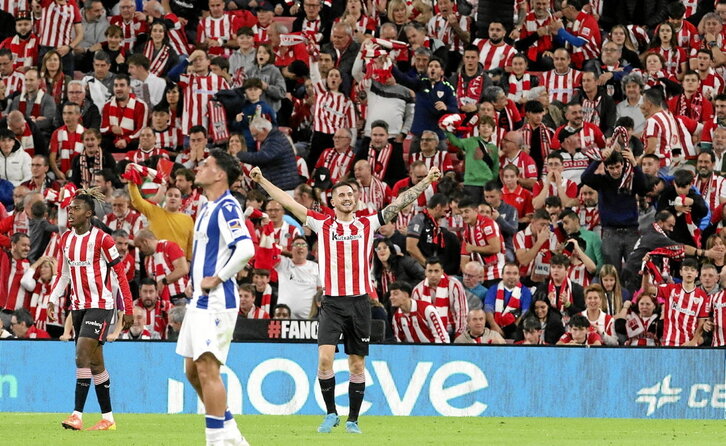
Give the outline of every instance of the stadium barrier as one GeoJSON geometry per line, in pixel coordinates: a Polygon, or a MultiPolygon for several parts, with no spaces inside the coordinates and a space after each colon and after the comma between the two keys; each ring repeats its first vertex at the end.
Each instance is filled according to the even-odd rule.
{"type": "MultiPolygon", "coordinates": [[[[369,415],[393,415],[586,417],[726,419],[726,351],[714,349],[596,348],[487,346],[372,345],[366,372],[366,391],[361,413],[369,415]]],[[[230,409],[240,414],[323,414],[316,376],[316,348],[315,344],[269,343],[233,343],[227,366],[223,371],[230,409]]],[[[117,342],[106,347],[106,364],[111,375],[113,404],[116,412],[145,413],[203,413],[203,408],[184,376],[183,360],[174,353],[175,344],[160,342],[117,342]]],[[[0,412],[68,412],[72,409],[75,374],[73,344],[49,341],[0,341],[0,412]]],[[[333,365],[339,379],[336,387],[337,403],[344,414],[347,401],[347,362],[341,354],[333,365]]],[[[89,395],[87,411],[98,411],[95,396],[89,395]]]]}

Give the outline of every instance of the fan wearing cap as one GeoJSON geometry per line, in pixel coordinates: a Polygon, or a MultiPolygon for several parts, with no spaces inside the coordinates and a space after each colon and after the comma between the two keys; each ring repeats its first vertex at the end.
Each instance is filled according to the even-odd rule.
{"type": "Polygon", "coordinates": [[[32,19],[29,11],[19,11],[15,18],[15,28],[16,32],[15,36],[6,38],[0,45],[0,48],[6,48],[10,50],[13,56],[13,69],[22,72],[31,67],[38,65],[38,38],[32,31],[32,19]]]}
{"type": "Polygon", "coordinates": [[[255,35],[255,40],[256,44],[269,43],[268,30],[273,20],[275,14],[274,11],[274,7],[270,1],[264,0],[257,0],[257,23],[253,28],[255,35]]]}
{"type": "Polygon", "coordinates": [[[579,185],[582,173],[586,170],[591,160],[582,152],[580,133],[583,129],[571,128],[565,128],[560,131],[558,135],[558,140],[560,144],[560,153],[564,159],[563,166],[562,177],[579,185]]]}

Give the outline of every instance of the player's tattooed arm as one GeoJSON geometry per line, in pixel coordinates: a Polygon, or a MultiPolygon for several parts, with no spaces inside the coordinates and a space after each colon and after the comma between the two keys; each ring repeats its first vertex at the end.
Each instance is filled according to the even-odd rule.
{"type": "Polygon", "coordinates": [[[401,210],[417,199],[420,194],[432,183],[440,179],[441,173],[437,167],[432,167],[426,177],[415,185],[402,193],[389,205],[382,211],[383,220],[387,223],[393,221],[401,210]]]}

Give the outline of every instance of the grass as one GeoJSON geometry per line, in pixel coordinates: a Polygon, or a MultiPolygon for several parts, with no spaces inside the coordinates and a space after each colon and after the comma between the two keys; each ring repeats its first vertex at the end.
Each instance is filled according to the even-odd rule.
{"type": "MultiPolygon", "coordinates": [[[[345,434],[344,422],[330,434],[317,434],[315,430],[323,416],[246,416],[236,416],[238,425],[252,446],[282,445],[286,446],[307,445],[365,446],[474,445],[584,445],[652,445],[673,444],[696,445],[717,445],[726,443],[726,424],[722,421],[680,420],[588,419],[543,418],[454,418],[432,417],[362,417],[360,423],[363,435],[345,434]]],[[[0,431],[3,445],[75,445],[79,444],[161,446],[204,445],[204,421],[201,415],[128,414],[117,414],[118,431],[112,432],[86,432],[66,431],[59,425],[67,414],[31,413],[0,413],[0,431]]],[[[99,414],[84,414],[84,424],[89,427],[101,418],[99,414]]]]}

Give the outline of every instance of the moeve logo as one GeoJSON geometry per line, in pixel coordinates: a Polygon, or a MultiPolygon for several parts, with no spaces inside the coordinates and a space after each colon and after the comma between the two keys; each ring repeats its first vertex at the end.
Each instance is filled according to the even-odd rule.
{"type": "Polygon", "coordinates": [[[671,388],[671,375],[667,375],[661,381],[650,387],[646,387],[639,390],[637,394],[636,402],[647,404],[647,410],[646,415],[649,416],[666,404],[679,402],[682,388],[671,388]]]}

